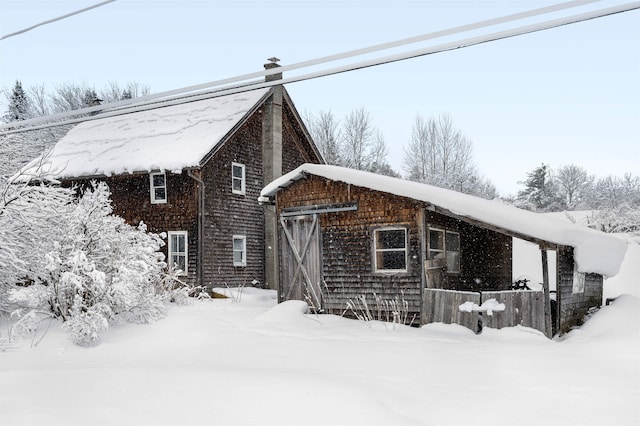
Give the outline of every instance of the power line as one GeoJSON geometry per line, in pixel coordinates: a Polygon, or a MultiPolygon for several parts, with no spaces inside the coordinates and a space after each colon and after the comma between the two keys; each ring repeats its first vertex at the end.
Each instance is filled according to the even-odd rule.
{"type": "Polygon", "coordinates": [[[17,35],[25,33],[34,29],[54,22],[59,21],[78,14],[97,8],[116,1],[117,0],[108,0],[97,4],[64,15],[41,22],[32,26],[0,37],[0,41],[17,35]]]}
{"type": "MultiPolygon", "coordinates": [[[[22,121],[19,126],[29,126],[53,120],[58,120],[101,111],[105,109],[123,108],[128,106],[146,104],[150,101],[158,99],[165,99],[183,94],[240,82],[327,63],[398,47],[428,40],[515,21],[593,3],[602,0],[576,0],[508,15],[502,17],[490,19],[399,40],[380,44],[304,61],[272,69],[247,74],[150,95],[115,102],[105,105],[90,107],[22,121]]],[[[10,128],[15,128],[16,122],[9,125],[0,125],[0,131],[10,128]]]]}
{"type": "MultiPolygon", "coordinates": [[[[0,134],[8,134],[39,129],[121,115],[207,99],[283,84],[293,83],[366,68],[462,48],[540,31],[630,11],[640,8],[640,1],[612,7],[570,16],[473,37],[407,52],[359,62],[301,75],[268,82],[260,81],[230,88],[224,88],[214,91],[207,91],[177,98],[159,104],[157,103],[137,104],[125,109],[114,111],[109,111],[93,116],[78,118],[50,124],[6,131],[0,134]]],[[[0,127],[1,129],[15,124],[0,127]]],[[[286,67],[280,67],[278,71],[286,67]]]]}

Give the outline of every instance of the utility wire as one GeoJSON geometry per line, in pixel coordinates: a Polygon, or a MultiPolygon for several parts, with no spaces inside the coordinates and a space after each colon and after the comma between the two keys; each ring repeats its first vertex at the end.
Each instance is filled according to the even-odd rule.
{"type": "Polygon", "coordinates": [[[97,4],[60,16],[56,18],[50,19],[21,30],[0,37],[0,41],[11,37],[25,33],[34,29],[54,22],[59,21],[78,14],[97,8],[116,1],[117,0],[108,0],[97,4]]]}
{"type": "MultiPolygon", "coordinates": [[[[104,105],[90,107],[22,121],[18,126],[23,127],[56,120],[102,111],[106,108],[112,109],[126,107],[132,105],[143,105],[157,99],[166,99],[170,97],[196,91],[230,84],[267,76],[291,71],[302,68],[313,66],[398,47],[428,40],[515,21],[588,4],[596,2],[601,0],[575,0],[558,4],[481,21],[421,35],[344,52],[280,67],[242,75],[238,76],[145,96],[129,100],[123,100],[104,105]]],[[[16,123],[0,125],[0,131],[16,127],[16,123]]]]}
{"type": "Polygon", "coordinates": [[[160,105],[140,104],[125,110],[105,112],[101,114],[87,117],[83,117],[45,125],[31,127],[27,129],[20,129],[10,130],[0,134],[8,134],[31,130],[36,130],[61,125],[93,120],[153,109],[223,96],[282,84],[293,83],[390,63],[462,48],[484,43],[531,33],[630,11],[640,9],[640,1],[579,14],[543,22],[473,37],[407,52],[364,61],[288,78],[266,82],[262,81],[214,91],[209,91],[191,95],[187,98],[179,98],[164,102],[160,105]]]}

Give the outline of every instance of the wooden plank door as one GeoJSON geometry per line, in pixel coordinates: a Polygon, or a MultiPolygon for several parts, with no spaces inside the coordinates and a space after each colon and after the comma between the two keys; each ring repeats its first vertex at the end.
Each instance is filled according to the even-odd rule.
{"type": "Polygon", "coordinates": [[[281,257],[282,273],[279,298],[281,302],[288,300],[302,300],[307,302],[312,310],[316,312],[322,311],[322,284],[320,223],[318,214],[292,217],[281,217],[282,241],[282,253],[281,257]]]}

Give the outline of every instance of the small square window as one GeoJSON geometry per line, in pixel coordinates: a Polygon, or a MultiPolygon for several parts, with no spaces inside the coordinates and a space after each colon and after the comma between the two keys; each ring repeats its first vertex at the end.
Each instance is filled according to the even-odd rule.
{"type": "Polygon", "coordinates": [[[188,236],[187,231],[170,231],[168,234],[168,254],[169,266],[175,270],[180,271],[178,275],[187,275],[188,269],[188,236]]]}
{"type": "Polygon", "coordinates": [[[242,267],[246,266],[246,236],[233,236],[233,265],[236,266],[242,267]]]}
{"type": "Polygon", "coordinates": [[[236,163],[232,163],[232,192],[236,194],[245,195],[245,168],[244,164],[236,163]]]}
{"type": "Polygon", "coordinates": [[[156,204],[166,203],[167,201],[166,179],[166,175],[163,173],[150,173],[150,191],[151,203],[156,204]]]}
{"type": "Polygon", "coordinates": [[[407,232],[405,228],[383,228],[374,230],[374,270],[377,272],[407,272],[407,232]]]}

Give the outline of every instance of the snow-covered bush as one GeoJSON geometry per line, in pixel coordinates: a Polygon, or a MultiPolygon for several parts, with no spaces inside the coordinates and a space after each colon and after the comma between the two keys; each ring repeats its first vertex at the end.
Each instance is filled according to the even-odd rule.
{"type": "Polygon", "coordinates": [[[164,243],[159,235],[146,232],[146,226],[142,223],[137,227],[129,226],[122,218],[112,215],[109,190],[106,183],[93,183],[84,193],[64,223],[64,236],[47,257],[48,282],[43,283],[44,290],[50,295],[49,301],[52,314],[69,322],[67,329],[71,332],[73,340],[79,343],[90,343],[96,340],[112,319],[119,318],[132,322],[148,322],[162,317],[165,313],[160,285],[165,267],[164,256],[159,250],[164,243]]]}
{"type": "MultiPolygon", "coordinates": [[[[72,198],[69,192],[55,205],[59,208],[48,212],[52,217],[33,223],[33,230],[16,217],[9,221],[13,227],[12,241],[16,241],[15,248],[0,258],[3,275],[2,310],[10,308],[25,315],[31,310],[44,311],[65,321],[65,327],[75,342],[82,345],[94,343],[115,319],[144,324],[165,315],[164,301],[171,289],[171,279],[165,275],[166,264],[160,248],[165,244],[160,235],[149,233],[143,223],[136,227],[126,224],[122,218],[112,215],[110,192],[106,183],[94,183],[78,198],[72,198]],[[13,267],[16,271],[9,275],[4,274],[5,266],[8,271],[13,267]],[[55,232],[49,234],[44,225],[55,228],[55,232]],[[16,285],[26,278],[29,283],[16,285]],[[19,238],[28,234],[30,239],[19,238]]],[[[37,203],[30,204],[23,200],[25,212],[38,207],[37,203]]]]}
{"type": "Polygon", "coordinates": [[[73,208],[73,194],[71,190],[53,186],[28,184],[22,179],[5,179],[0,176],[0,312],[11,312],[14,307],[7,297],[7,292],[18,284],[26,285],[39,281],[48,274],[46,267],[46,254],[54,249],[54,242],[60,239],[63,234],[63,230],[60,225],[66,216],[73,208]]]}

